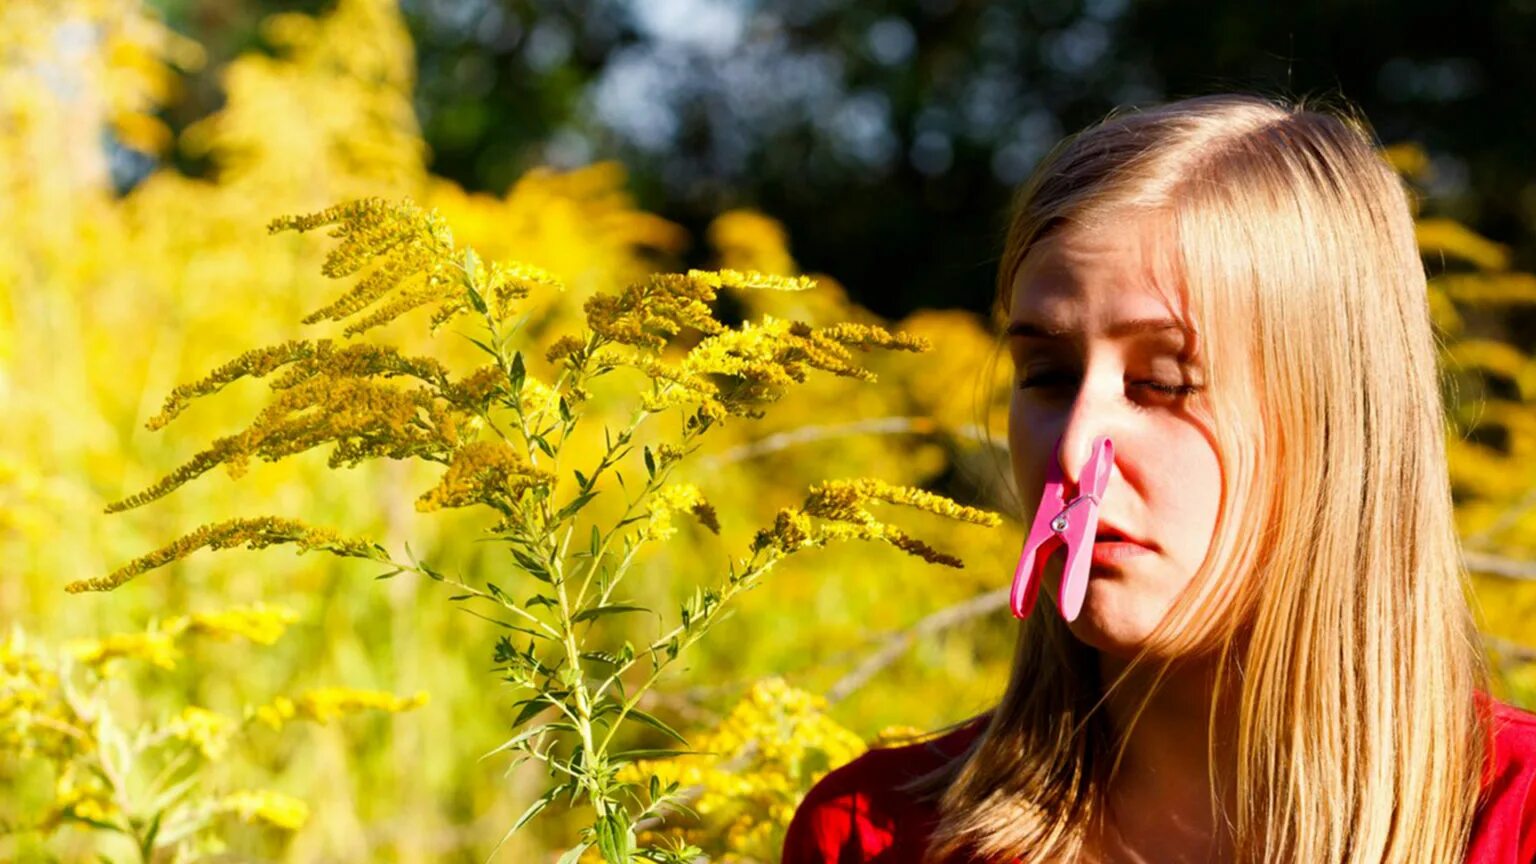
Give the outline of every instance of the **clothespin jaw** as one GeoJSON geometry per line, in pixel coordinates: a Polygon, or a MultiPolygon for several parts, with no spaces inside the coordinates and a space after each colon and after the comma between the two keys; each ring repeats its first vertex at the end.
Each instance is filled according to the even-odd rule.
{"type": "Polygon", "coordinates": [[[1058,598],[1059,611],[1066,621],[1073,621],[1079,614],[1086,591],[1101,502],[1114,462],[1114,445],[1106,435],[1094,439],[1089,458],[1079,474],[1079,487],[1074,498],[1067,498],[1066,482],[1060,467],[1059,451],[1049,462],[1042,496],[1015,572],[1010,597],[1010,606],[1015,617],[1022,619],[1028,616],[1035,602],[1045,564],[1058,547],[1066,546],[1066,555],[1058,598]]]}

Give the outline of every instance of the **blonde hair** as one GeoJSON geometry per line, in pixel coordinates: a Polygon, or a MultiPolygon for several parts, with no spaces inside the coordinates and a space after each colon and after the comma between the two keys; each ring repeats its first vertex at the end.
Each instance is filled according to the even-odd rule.
{"type": "Polygon", "coordinates": [[[1015,276],[1034,244],[1063,225],[1098,226],[1109,216],[1153,214],[1167,219],[1189,315],[1206,367],[1209,419],[1224,478],[1220,512],[1207,560],[1124,676],[1100,683],[1095,652],[1070,635],[1052,604],[1041,603],[1020,627],[1009,685],[968,752],[909,787],[938,798],[941,815],[925,860],[1068,860],[1082,852],[1086,827],[1102,811],[1117,736],[1100,709],[1104,693],[1154,653],[1165,658],[1152,687],[1181,652],[1217,657],[1209,751],[1214,757],[1218,699],[1236,725],[1232,828],[1238,862],[1446,862],[1465,855],[1488,735],[1475,701],[1488,679],[1467,599],[1447,477],[1434,340],[1406,192],[1357,118],[1246,96],[1212,96],[1112,117],[1058,145],[1019,192],[998,273],[998,309],[1006,315],[1015,276]],[[1196,645],[1190,635],[1212,619],[1225,625],[1196,645]]]}

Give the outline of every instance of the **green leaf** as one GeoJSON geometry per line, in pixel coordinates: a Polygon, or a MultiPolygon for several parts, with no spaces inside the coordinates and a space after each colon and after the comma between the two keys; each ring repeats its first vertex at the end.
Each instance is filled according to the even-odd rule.
{"type": "Polygon", "coordinates": [[[465,338],[480,349],[485,353],[493,357],[500,357],[495,349],[481,340],[465,335],[465,338]]]}
{"type": "Polygon", "coordinates": [[[583,841],[582,843],[565,851],[555,864],[576,864],[579,860],[582,854],[589,848],[591,844],[583,841]]]}
{"type": "Polygon", "coordinates": [[[659,748],[640,748],[607,755],[608,761],[613,764],[621,764],[625,762],[640,760],[659,760],[672,758],[685,755],[714,755],[702,751],[657,749],[659,748]]]}
{"type": "Polygon", "coordinates": [[[574,470],[573,472],[579,486],[584,489],[588,487],[589,483],[585,475],[579,470],[574,470]]]}
{"type": "Polygon", "coordinates": [[[633,612],[647,612],[652,610],[645,606],[619,603],[587,608],[577,613],[572,619],[573,624],[598,618],[606,615],[633,612]]]}
{"type": "Polygon", "coordinates": [[[547,724],[528,729],[514,736],[486,753],[480,757],[482,761],[503,751],[514,748],[519,744],[545,731],[551,724],[547,724]]]}
{"type": "Polygon", "coordinates": [[[598,847],[608,864],[628,864],[633,851],[633,840],[626,812],[621,809],[603,816],[594,827],[598,847]]]}
{"type": "Polygon", "coordinates": [[[515,703],[522,707],[512,724],[513,728],[519,728],[550,706],[550,702],[542,694],[515,703]]]}
{"type": "Polygon", "coordinates": [[[688,742],[681,734],[655,716],[636,708],[631,708],[627,717],[648,725],[675,739],[680,743],[686,746],[688,742]]]}
{"type": "Polygon", "coordinates": [[[523,358],[520,351],[515,353],[511,362],[508,377],[512,394],[514,398],[519,394],[525,382],[526,372],[523,358]]]}
{"type": "Polygon", "coordinates": [[[648,444],[644,449],[643,454],[644,462],[649,478],[654,480],[656,469],[656,464],[654,455],[648,444]]]}
{"type": "Polygon", "coordinates": [[[506,833],[493,849],[490,857],[494,857],[496,852],[517,831],[533,817],[545,808],[553,799],[566,790],[573,783],[566,783],[547,791],[530,805],[506,833]]]}
{"type": "Polygon", "coordinates": [[[572,414],[566,397],[562,394],[558,401],[558,410],[560,418],[567,424],[571,422],[572,418],[572,414]]]}
{"type": "Polygon", "coordinates": [[[579,495],[566,505],[556,514],[555,521],[561,521],[573,515],[578,512],[591,500],[599,494],[597,491],[589,491],[579,495]]]}
{"type": "Polygon", "coordinates": [[[163,810],[155,813],[154,817],[144,834],[140,844],[141,854],[146,861],[152,860],[156,839],[160,832],[163,814],[163,810]]]}
{"type": "Polygon", "coordinates": [[[547,564],[524,551],[515,547],[508,547],[519,566],[535,578],[544,582],[552,582],[552,578],[549,572],[547,564]]]}
{"type": "Polygon", "coordinates": [[[595,651],[583,652],[579,655],[582,659],[616,668],[623,664],[619,657],[609,652],[595,651]]]}
{"type": "Polygon", "coordinates": [[[533,434],[527,439],[548,456],[552,458],[556,455],[553,448],[542,435],[533,434]]]}

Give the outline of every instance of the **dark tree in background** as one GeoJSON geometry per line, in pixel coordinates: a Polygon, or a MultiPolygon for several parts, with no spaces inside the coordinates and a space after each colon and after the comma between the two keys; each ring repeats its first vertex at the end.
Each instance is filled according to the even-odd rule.
{"type": "MultiPolygon", "coordinates": [[[[434,154],[433,170],[474,188],[498,193],[533,164],[572,166],[610,157],[626,163],[644,205],[697,231],[724,208],[753,205],[786,222],[803,266],[838,276],[860,301],[892,317],[921,306],[988,307],[1003,218],[1011,191],[1056,139],[1122,106],[1231,89],[1295,96],[1343,97],[1360,106],[1386,143],[1413,140],[1429,149],[1435,169],[1428,205],[1514,247],[1518,266],[1536,268],[1536,111],[1529,104],[1536,91],[1536,0],[1500,0],[1464,6],[1424,3],[1268,4],[1109,0],[901,0],[402,0],[419,50],[418,110],[434,154]]],[[[193,25],[207,13],[201,0],[160,0],[175,20],[193,25]]],[[[319,0],[249,1],[242,22],[275,8],[323,9],[319,0]]]]}

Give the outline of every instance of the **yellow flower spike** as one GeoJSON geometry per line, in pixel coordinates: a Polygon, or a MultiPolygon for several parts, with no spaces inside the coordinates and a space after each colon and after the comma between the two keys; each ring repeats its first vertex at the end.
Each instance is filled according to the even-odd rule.
{"type": "Polygon", "coordinates": [[[261,517],[229,520],[204,526],[160,549],[134,560],[105,577],[68,583],[64,589],[70,593],[111,590],[141,574],[181,559],[202,548],[215,550],[240,546],[256,549],[284,543],[298,546],[300,551],[323,550],[342,557],[369,557],[373,547],[365,542],[344,540],[334,532],[310,526],[296,520],[273,517],[261,517]]]}
{"type": "Polygon", "coordinates": [[[124,659],[141,660],[164,669],[173,669],[181,655],[173,634],[156,629],[144,633],[116,634],[93,640],[85,640],[71,644],[71,651],[79,662],[102,671],[113,661],[124,659]]]}
{"type": "Polygon", "coordinates": [[[687,274],[688,278],[700,281],[716,289],[723,287],[756,290],[801,291],[813,289],[817,286],[816,280],[807,276],[785,276],[753,271],[745,272],[727,269],[716,271],[689,270],[687,274]]]}
{"type": "Polygon", "coordinates": [[[259,603],[248,607],[238,607],[212,612],[194,613],[186,618],[185,632],[220,638],[240,637],[264,645],[272,645],[285,631],[287,626],[298,620],[298,614],[288,609],[259,603]]]}
{"type": "Polygon", "coordinates": [[[304,691],[293,703],[296,715],[304,719],[324,724],[343,716],[373,710],[394,713],[408,711],[426,704],[429,696],[423,691],[408,697],[400,697],[388,692],[334,687],[304,691]]]}
{"type": "Polygon", "coordinates": [[[245,471],[252,457],[272,462],[333,442],[329,466],[355,465],[364,460],[383,457],[399,459],[417,456],[440,458],[452,445],[439,428],[441,423],[422,423],[422,415],[440,418],[442,409],[433,390],[425,387],[405,388],[380,379],[336,374],[315,376],[281,390],[244,431],[216,439],[212,445],[148,488],[106,507],[108,513],[134,508],[165,496],[221,464],[236,478],[245,471]]]}

